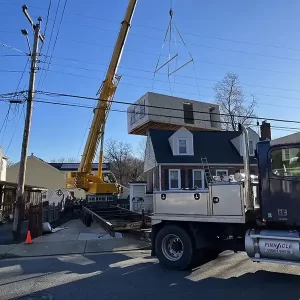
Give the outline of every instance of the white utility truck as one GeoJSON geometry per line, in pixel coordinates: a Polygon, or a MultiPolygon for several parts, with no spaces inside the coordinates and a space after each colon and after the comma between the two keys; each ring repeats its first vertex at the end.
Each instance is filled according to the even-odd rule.
{"type": "Polygon", "coordinates": [[[243,181],[227,182],[209,182],[208,189],[202,189],[155,192],[154,197],[152,224],[152,255],[156,255],[162,265],[167,268],[180,270],[189,268],[195,260],[207,250],[211,253],[219,253],[221,249],[244,250],[251,259],[256,262],[271,262],[300,265],[300,142],[300,134],[291,135],[286,140],[282,139],[261,141],[257,144],[256,155],[258,170],[258,179],[254,183],[250,176],[249,153],[249,143],[247,129],[243,126],[239,126],[243,133],[244,147],[244,177],[243,181]],[[256,189],[257,198],[254,202],[253,189],[256,189]]]}

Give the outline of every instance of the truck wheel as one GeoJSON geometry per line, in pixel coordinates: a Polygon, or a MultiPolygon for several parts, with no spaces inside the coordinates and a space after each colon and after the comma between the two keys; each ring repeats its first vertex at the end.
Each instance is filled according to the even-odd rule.
{"type": "Polygon", "coordinates": [[[193,261],[194,247],[191,239],[188,233],[182,228],[178,226],[174,225],[169,225],[162,228],[157,234],[155,243],[156,255],[159,261],[165,268],[175,270],[184,270],[188,268],[193,261]]]}

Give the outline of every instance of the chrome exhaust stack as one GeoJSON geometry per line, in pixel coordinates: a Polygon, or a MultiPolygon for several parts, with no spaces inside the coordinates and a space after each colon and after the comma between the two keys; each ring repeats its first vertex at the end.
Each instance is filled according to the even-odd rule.
{"type": "Polygon", "coordinates": [[[250,172],[250,167],[249,146],[249,142],[248,131],[247,129],[244,125],[240,124],[239,125],[243,133],[243,154],[244,172],[245,176],[244,183],[244,194],[245,200],[246,210],[253,210],[254,208],[254,203],[252,195],[252,190],[250,172]]]}

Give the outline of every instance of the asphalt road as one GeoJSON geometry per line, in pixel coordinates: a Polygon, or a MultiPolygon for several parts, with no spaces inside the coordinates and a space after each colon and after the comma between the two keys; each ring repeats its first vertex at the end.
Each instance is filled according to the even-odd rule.
{"type": "Polygon", "coordinates": [[[102,254],[84,256],[78,255],[59,257],[21,259],[13,259],[0,261],[0,299],[41,299],[48,300],[52,299],[75,300],[94,299],[109,300],[120,299],[124,300],[171,299],[205,299],[256,300],[277,299],[296,300],[300,299],[300,268],[295,266],[287,266],[272,264],[258,264],[250,262],[244,254],[223,253],[220,257],[190,272],[174,272],[163,270],[157,263],[156,259],[150,257],[149,251],[102,254]]]}

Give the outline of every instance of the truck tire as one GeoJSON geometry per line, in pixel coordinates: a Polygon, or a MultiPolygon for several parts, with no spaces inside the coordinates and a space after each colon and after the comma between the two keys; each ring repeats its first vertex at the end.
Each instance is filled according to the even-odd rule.
{"type": "Polygon", "coordinates": [[[195,250],[192,240],[186,230],[179,226],[175,225],[167,225],[160,230],[157,235],[155,241],[155,247],[156,255],[161,265],[167,269],[178,270],[187,270],[192,263],[195,250]]]}

